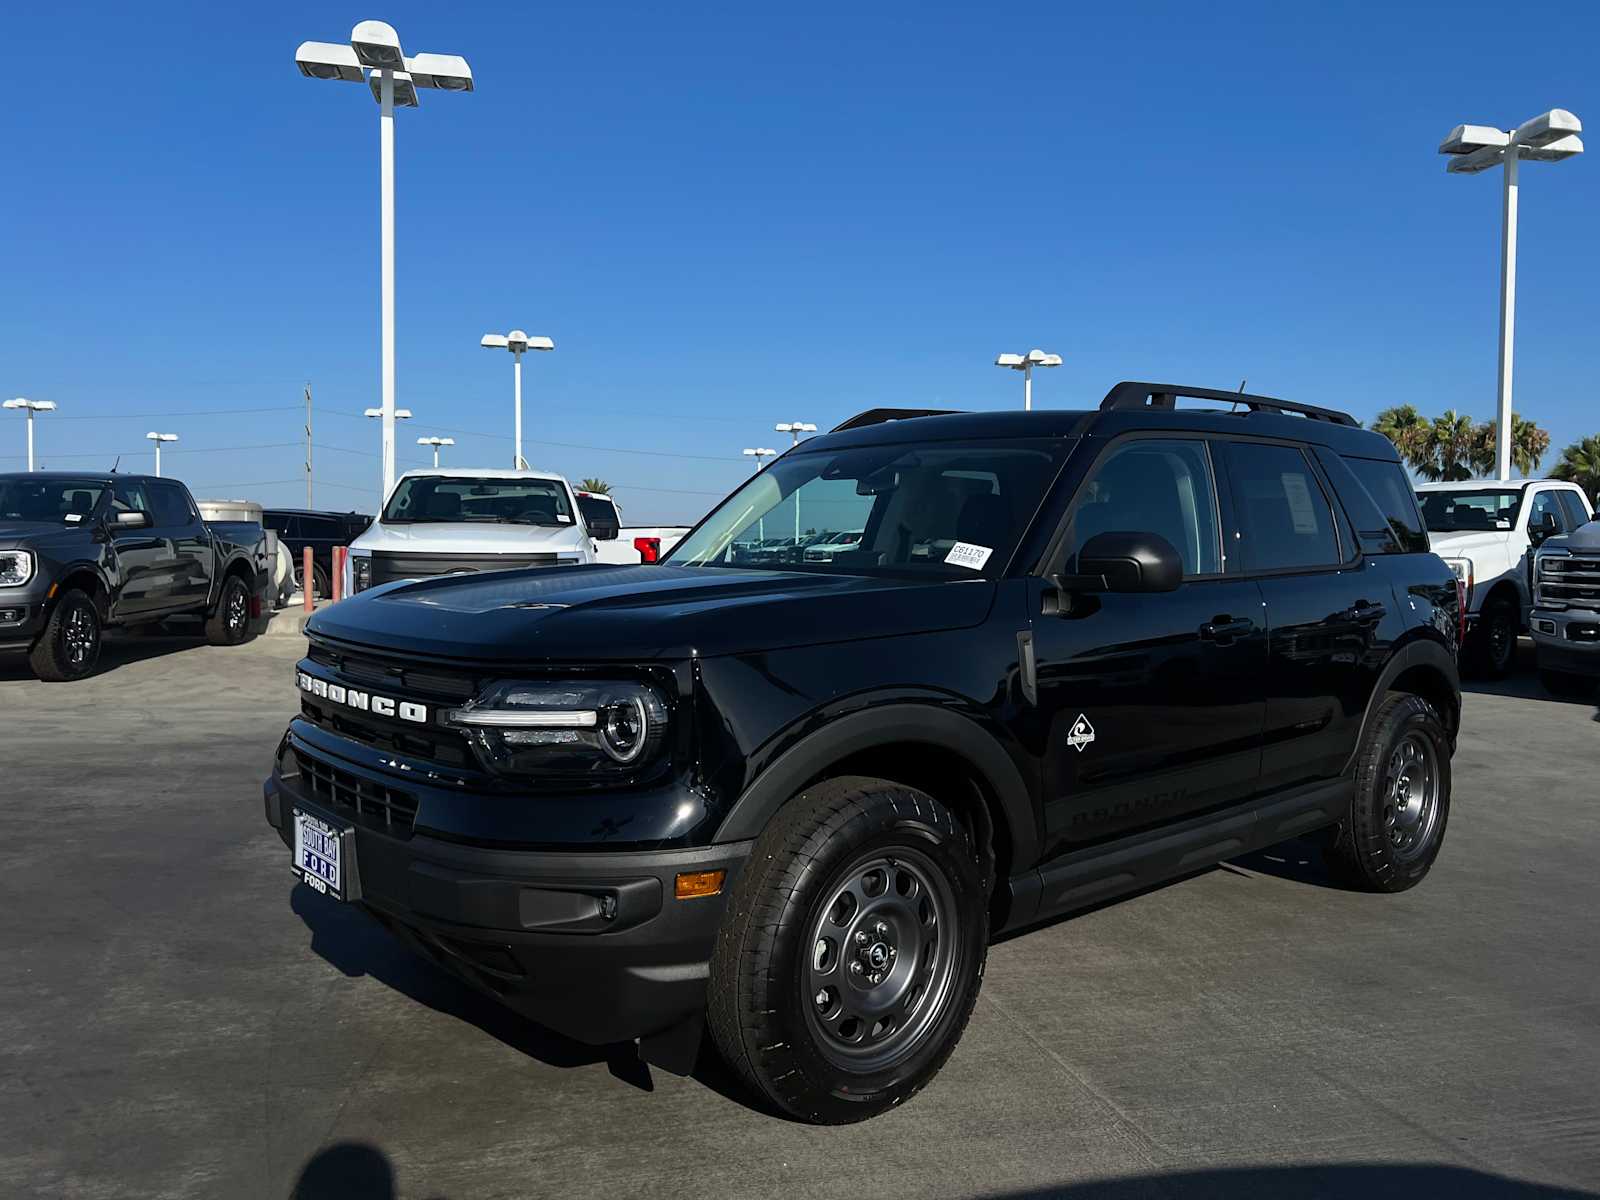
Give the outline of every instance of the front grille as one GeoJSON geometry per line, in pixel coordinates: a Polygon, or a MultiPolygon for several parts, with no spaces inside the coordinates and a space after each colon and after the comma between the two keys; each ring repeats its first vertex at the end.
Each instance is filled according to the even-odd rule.
{"type": "Polygon", "coordinates": [[[1537,559],[1537,576],[1535,590],[1535,603],[1555,607],[1572,607],[1600,609],[1600,556],[1587,556],[1546,554],[1537,559]]]}
{"type": "Polygon", "coordinates": [[[320,800],[336,810],[366,819],[368,824],[381,824],[386,832],[401,838],[409,838],[413,832],[418,805],[415,796],[408,792],[371,781],[322,761],[296,748],[295,753],[303,786],[312,798],[320,800]]]}
{"type": "Polygon", "coordinates": [[[470,767],[473,762],[467,742],[459,731],[432,725],[406,725],[366,716],[358,710],[327,702],[302,692],[301,703],[302,718],[318,728],[392,754],[458,768],[470,767]]]}
{"type": "Polygon", "coordinates": [[[411,697],[465,701],[478,694],[483,682],[472,673],[418,667],[403,659],[390,659],[364,652],[348,652],[313,640],[307,658],[334,671],[346,682],[382,688],[411,697]]]}
{"type": "Polygon", "coordinates": [[[557,565],[560,560],[556,552],[512,554],[417,553],[413,552],[374,551],[371,557],[371,584],[376,585],[393,581],[460,573],[477,573],[557,565]]]}
{"type": "MultiPolygon", "coordinates": [[[[417,666],[405,660],[365,651],[348,651],[313,639],[307,657],[312,662],[328,669],[340,684],[371,689],[393,697],[425,703],[431,710],[442,710],[470,700],[481,692],[485,681],[469,672],[417,666]]],[[[302,717],[319,728],[386,752],[459,768],[471,767],[475,762],[462,732],[437,724],[416,724],[385,719],[302,691],[301,700],[302,717]]]]}

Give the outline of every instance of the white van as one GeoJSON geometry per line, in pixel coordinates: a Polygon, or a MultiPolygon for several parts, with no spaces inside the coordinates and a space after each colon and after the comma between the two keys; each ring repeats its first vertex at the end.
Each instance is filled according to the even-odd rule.
{"type": "Polygon", "coordinates": [[[598,562],[596,548],[570,487],[564,477],[539,470],[483,469],[415,470],[401,475],[377,519],[350,546],[344,581],[346,595],[395,580],[450,574],[598,562]]]}

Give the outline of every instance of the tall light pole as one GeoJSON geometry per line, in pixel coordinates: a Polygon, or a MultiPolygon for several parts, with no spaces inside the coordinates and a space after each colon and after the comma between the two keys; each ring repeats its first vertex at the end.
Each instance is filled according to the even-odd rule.
{"type": "MultiPolygon", "coordinates": [[[[775,431],[782,433],[786,432],[791,434],[792,440],[792,447],[797,446],[802,433],[815,433],[817,428],[815,424],[806,422],[793,421],[778,424],[774,426],[775,431]]],[[[800,505],[798,489],[794,497],[794,542],[797,547],[800,541],[800,505]]]]}
{"type": "Polygon", "coordinates": [[[57,407],[54,401],[35,401],[19,397],[4,401],[0,408],[27,411],[27,470],[32,473],[35,469],[34,416],[36,412],[54,411],[57,407]]]}
{"type": "MultiPolygon", "coordinates": [[[[392,453],[393,445],[393,438],[392,434],[393,422],[412,418],[412,412],[408,409],[390,409],[387,414],[383,408],[372,407],[364,410],[364,417],[383,420],[385,433],[384,444],[392,453]]],[[[383,489],[380,495],[379,507],[380,511],[388,499],[394,485],[393,458],[384,464],[383,477],[383,489]]]]}
{"type": "Polygon", "coordinates": [[[433,469],[438,470],[440,463],[440,448],[444,446],[453,446],[455,443],[453,438],[445,437],[430,436],[417,438],[417,444],[431,446],[433,451],[433,469]]]}
{"type": "Polygon", "coordinates": [[[162,476],[161,463],[161,447],[163,443],[169,443],[179,441],[179,435],[172,433],[163,433],[151,431],[146,434],[147,439],[154,443],[155,457],[155,465],[154,474],[158,477],[162,476]]]}
{"type": "Polygon", "coordinates": [[[462,93],[473,91],[472,73],[464,58],[454,55],[424,54],[404,56],[395,28],[383,22],[368,20],[355,25],[348,44],[304,42],[296,50],[296,62],[303,75],[315,79],[362,82],[364,75],[380,108],[380,153],[381,367],[383,424],[382,449],[385,498],[392,488],[395,475],[395,375],[394,154],[393,107],[417,107],[419,87],[462,93]]]}
{"type": "Polygon", "coordinates": [[[1519,161],[1559,161],[1582,153],[1581,122],[1567,110],[1555,109],[1542,114],[1509,131],[1487,126],[1458,125],[1439,146],[1440,153],[1451,156],[1446,169],[1453,173],[1478,173],[1498,165],[1503,166],[1503,194],[1500,314],[1497,391],[1498,409],[1496,442],[1498,479],[1507,481],[1511,476],[1512,451],[1511,438],[1515,291],[1519,161]]]}
{"type": "MultiPolygon", "coordinates": [[[[745,448],[742,454],[755,458],[755,473],[759,473],[763,466],[766,458],[775,457],[778,452],[772,448],[745,448]]],[[[758,542],[764,542],[764,513],[758,520],[758,542]]]]}
{"type": "Polygon", "coordinates": [[[510,350],[514,360],[514,469],[525,469],[528,465],[522,454],[522,354],[529,350],[549,352],[554,350],[553,339],[541,336],[531,337],[521,330],[515,329],[504,335],[489,333],[481,338],[480,345],[485,348],[510,350]]]}
{"type": "Polygon", "coordinates": [[[1034,367],[1044,368],[1059,367],[1062,363],[1062,357],[1057,354],[1048,353],[1036,348],[1024,354],[999,354],[995,361],[995,365],[1020,371],[1024,374],[1024,411],[1031,411],[1031,377],[1034,367]]]}

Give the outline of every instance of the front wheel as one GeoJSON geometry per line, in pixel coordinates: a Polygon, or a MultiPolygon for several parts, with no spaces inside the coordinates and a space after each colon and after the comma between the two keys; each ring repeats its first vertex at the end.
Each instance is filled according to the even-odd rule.
{"type": "Polygon", "coordinates": [[[1451,788],[1450,738],[1436,709],[1423,698],[1409,693],[1390,693],[1376,712],[1357,760],[1355,791],[1348,814],[1336,829],[1328,860],[1334,874],[1350,886],[1366,891],[1399,892],[1414,886],[1426,876],[1442,845],[1449,812],[1451,788]]]}
{"type": "Polygon", "coordinates": [[[238,575],[231,575],[225,579],[215,612],[207,620],[205,627],[206,638],[212,645],[238,645],[249,637],[250,608],[249,589],[238,575]]]}
{"type": "Polygon", "coordinates": [[[1510,674],[1513,668],[1517,649],[1518,619],[1516,606],[1506,599],[1496,599],[1485,606],[1479,621],[1469,635],[1466,648],[1468,664],[1476,674],[1489,679],[1501,679],[1510,674]]]}
{"type": "Polygon", "coordinates": [[[794,1117],[821,1125],[862,1121],[911,1098],[936,1074],[954,1049],[969,1019],[981,982],[987,951],[987,898],[978,857],[966,830],[932,796],[888,781],[853,776],[824,782],[794,798],[757,840],[748,864],[731,891],[711,963],[708,1002],[710,1031],[722,1055],[750,1086],[794,1117]]]}
{"type": "Polygon", "coordinates": [[[30,652],[30,665],[39,679],[54,682],[78,680],[92,674],[98,665],[102,644],[102,627],[99,611],[92,597],[80,589],[70,588],[61,595],[42,633],[30,652]]]}

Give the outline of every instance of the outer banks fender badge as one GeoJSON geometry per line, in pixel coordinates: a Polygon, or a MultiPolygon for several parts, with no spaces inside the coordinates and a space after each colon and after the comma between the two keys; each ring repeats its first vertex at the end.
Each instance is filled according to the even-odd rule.
{"type": "Polygon", "coordinates": [[[1093,727],[1085,715],[1080,714],[1072,726],[1067,736],[1067,744],[1081,753],[1096,737],[1093,727]]]}

